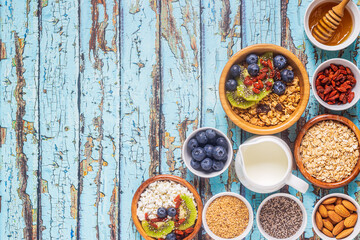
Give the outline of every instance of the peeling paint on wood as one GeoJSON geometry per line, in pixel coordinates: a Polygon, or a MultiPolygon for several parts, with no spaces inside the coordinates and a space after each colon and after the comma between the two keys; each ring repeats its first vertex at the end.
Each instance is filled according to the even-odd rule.
{"type": "Polygon", "coordinates": [[[4,143],[5,145],[6,139],[6,128],[4,128],[0,126],[0,148],[4,143]]]}
{"type": "Polygon", "coordinates": [[[6,47],[4,42],[2,42],[1,38],[0,40],[0,62],[2,59],[6,59],[7,55],[6,54],[6,47]]]}

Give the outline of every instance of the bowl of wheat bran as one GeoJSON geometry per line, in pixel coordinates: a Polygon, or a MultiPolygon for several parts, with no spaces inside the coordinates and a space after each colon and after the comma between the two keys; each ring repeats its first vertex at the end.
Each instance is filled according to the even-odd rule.
{"type": "Polygon", "coordinates": [[[203,210],[203,214],[202,218],[205,231],[215,240],[239,240],[245,238],[248,234],[252,228],[253,224],[253,211],[251,206],[249,202],[242,196],[238,194],[229,192],[223,192],[225,193],[220,193],[212,197],[206,204],[203,210]]]}

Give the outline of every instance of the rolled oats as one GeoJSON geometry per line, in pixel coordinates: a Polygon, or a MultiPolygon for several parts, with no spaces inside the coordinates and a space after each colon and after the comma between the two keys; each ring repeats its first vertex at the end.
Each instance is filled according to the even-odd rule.
{"type": "Polygon", "coordinates": [[[349,176],[356,165],[359,158],[359,144],[355,134],[349,127],[337,121],[325,120],[316,124],[307,131],[302,140],[300,147],[300,151],[301,159],[306,170],[312,176],[317,179],[324,182],[338,182],[349,176]]]}

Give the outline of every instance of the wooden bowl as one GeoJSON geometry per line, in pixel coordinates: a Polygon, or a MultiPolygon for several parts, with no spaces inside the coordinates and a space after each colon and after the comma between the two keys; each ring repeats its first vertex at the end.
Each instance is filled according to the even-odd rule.
{"type": "Polygon", "coordinates": [[[219,93],[222,106],[227,115],[237,126],[246,131],[254,134],[265,135],[278,133],[291,127],[300,118],[306,107],[309,99],[310,91],[310,86],[307,72],[302,63],[295,55],[288,50],[279,46],[271,44],[257,44],[244,48],[231,57],[225,66],[220,77],[219,88],[219,93]],[[230,75],[229,71],[232,65],[244,62],[247,55],[253,53],[259,55],[270,51],[276,54],[281,54],[287,58],[288,64],[292,66],[295,76],[299,77],[301,90],[300,91],[301,96],[300,101],[296,109],[286,121],[275,126],[263,127],[257,126],[245,121],[233,111],[232,107],[226,97],[225,84],[230,75]]]}
{"type": "Polygon", "coordinates": [[[141,194],[148,186],[150,184],[156,181],[163,180],[168,180],[176,182],[188,188],[193,195],[197,205],[198,215],[197,220],[194,227],[194,231],[187,237],[183,240],[190,240],[194,238],[200,229],[202,224],[202,214],[203,208],[202,201],[198,193],[194,187],[190,183],[183,179],[177,176],[169,175],[158,175],[147,180],[138,188],[134,195],[132,202],[131,208],[132,218],[135,225],[137,229],[144,239],[149,240],[156,240],[156,239],[148,236],[143,229],[140,221],[137,216],[137,204],[139,200],[141,194]]]}
{"type": "Polygon", "coordinates": [[[300,145],[305,134],[308,130],[310,128],[315,124],[321,121],[327,120],[331,120],[338,121],[344,124],[350,128],[355,134],[359,143],[360,143],[360,131],[353,122],[346,118],[342,116],[330,114],[324,114],[315,117],[308,121],[303,127],[300,131],[296,139],[295,143],[294,154],[297,166],[305,178],[313,184],[319,187],[328,189],[339,188],[344,186],[348,184],[353,180],[354,180],[359,173],[360,167],[360,156],[358,161],[351,174],[346,178],[341,181],[337,182],[329,183],[323,182],[311,176],[306,170],[303,165],[300,154],[300,145]]]}

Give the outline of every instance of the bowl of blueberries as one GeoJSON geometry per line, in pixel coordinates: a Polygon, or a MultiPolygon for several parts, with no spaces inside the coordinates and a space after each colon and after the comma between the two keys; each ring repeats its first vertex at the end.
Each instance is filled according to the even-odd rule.
{"type": "Polygon", "coordinates": [[[185,141],[182,147],[182,158],[186,165],[189,170],[194,174],[200,177],[207,178],[211,178],[219,175],[223,173],[229,166],[233,158],[233,150],[232,145],[230,141],[226,135],[220,131],[214,128],[208,127],[204,127],[196,130],[189,135],[185,141]]]}

